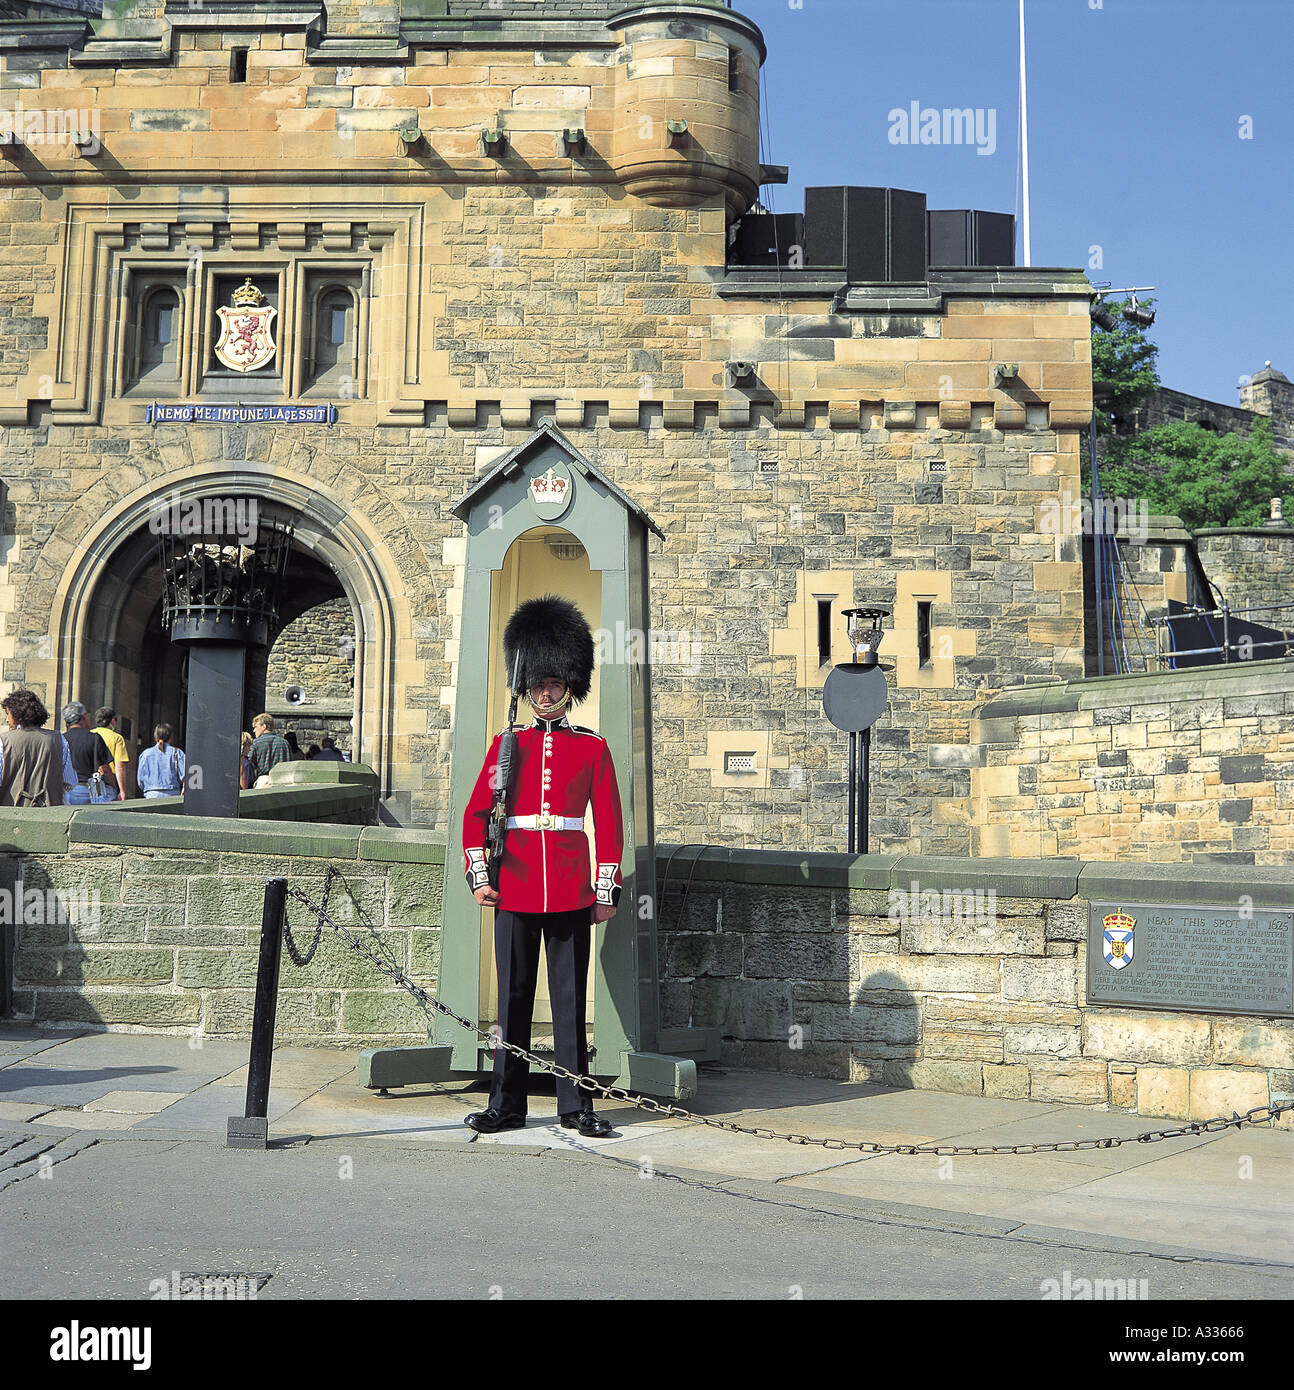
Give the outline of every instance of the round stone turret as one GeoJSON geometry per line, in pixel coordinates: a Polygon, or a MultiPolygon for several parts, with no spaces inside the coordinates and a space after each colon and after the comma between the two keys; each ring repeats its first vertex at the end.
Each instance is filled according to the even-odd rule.
{"type": "Polygon", "coordinates": [[[611,163],[628,191],[656,206],[689,207],[723,193],[731,217],[740,216],[756,198],[759,184],[758,130],[759,70],[766,54],[762,36],[755,24],[736,12],[700,4],[641,4],[609,18],[607,27],[619,31],[623,47],[617,58],[616,117],[611,163]]]}

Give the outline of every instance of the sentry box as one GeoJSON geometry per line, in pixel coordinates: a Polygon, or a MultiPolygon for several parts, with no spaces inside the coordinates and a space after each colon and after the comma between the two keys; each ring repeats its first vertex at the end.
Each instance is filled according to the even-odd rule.
{"type": "MultiPolygon", "coordinates": [[[[576,602],[599,640],[590,695],[570,716],[606,736],[614,759],[624,815],[623,887],[616,917],[594,925],[587,1016],[591,1027],[590,1064],[595,1079],[654,1095],[686,1100],[697,1093],[697,1061],[719,1060],[720,1035],[715,1028],[661,1028],[659,1020],[655,835],[653,822],[648,577],[648,535],[662,533],[649,517],[546,418],[526,441],[503,456],[452,509],[467,529],[456,692],[438,999],[486,1032],[497,1017],[492,910],[478,907],[462,874],[462,815],[493,737],[506,724],[509,695],[502,640],[503,627],[519,603],[552,591],[576,602]]],[[[489,1044],[438,1013],[427,1046],[366,1049],[360,1056],[359,1081],[371,1090],[488,1076],[494,1067],[489,1044]]],[[[544,962],[540,963],[531,1050],[542,1059],[552,1056],[551,1015],[544,962]]]]}

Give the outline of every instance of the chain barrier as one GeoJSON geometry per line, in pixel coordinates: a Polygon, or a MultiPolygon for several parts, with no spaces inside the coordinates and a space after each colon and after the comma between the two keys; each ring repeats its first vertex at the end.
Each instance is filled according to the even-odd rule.
{"type": "MultiPolygon", "coordinates": [[[[869,1154],[965,1156],[1012,1155],[1114,1148],[1129,1143],[1151,1143],[1271,1122],[1294,1107],[1294,1101],[1278,1102],[1222,1117],[1136,1135],[1006,1146],[894,1145],[816,1137],[747,1126],[694,1113],[676,1105],[666,1105],[619,1087],[609,1086],[541,1058],[462,1017],[418,986],[392,961],[382,959],[328,914],[328,900],[334,881],[340,880],[347,894],[351,891],[343,874],[333,865],[329,865],[324,885],[324,903],[316,904],[302,891],[289,887],[287,896],[301,902],[316,919],[314,938],[307,953],[299,952],[288,929],[285,910],[285,939],[293,962],[302,967],[310,962],[318,946],[325,924],[340,935],[352,949],[413,996],[426,1009],[433,1008],[492,1045],[503,1048],[544,1071],[573,1082],[580,1088],[654,1113],[732,1132],[804,1145],[816,1145],[828,1150],[855,1150],[869,1154]]],[[[381,942],[359,903],[354,903],[364,925],[375,940],[381,942]]]]}

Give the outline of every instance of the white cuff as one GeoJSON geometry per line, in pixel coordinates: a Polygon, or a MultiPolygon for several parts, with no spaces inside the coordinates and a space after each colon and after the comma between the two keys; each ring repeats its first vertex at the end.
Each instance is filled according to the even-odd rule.
{"type": "Polygon", "coordinates": [[[488,874],[483,850],[479,848],[467,848],[465,852],[469,862],[467,873],[468,883],[473,892],[482,887],[488,886],[488,874]]]}
{"type": "Polygon", "coordinates": [[[619,886],[615,883],[615,876],[619,866],[615,864],[601,864],[597,865],[597,881],[595,887],[597,901],[601,904],[607,906],[615,906],[618,895],[619,886]]]}

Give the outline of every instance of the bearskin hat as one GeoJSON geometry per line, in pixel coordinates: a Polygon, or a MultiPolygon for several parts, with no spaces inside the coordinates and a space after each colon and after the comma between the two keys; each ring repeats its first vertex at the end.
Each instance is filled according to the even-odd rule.
{"type": "Polygon", "coordinates": [[[590,626],[577,607],[569,600],[550,594],[521,603],[510,618],[503,633],[507,679],[511,681],[518,654],[520,658],[516,689],[524,691],[537,680],[553,677],[563,680],[569,688],[572,704],[582,702],[589,692],[594,661],[594,643],[590,626]]]}

